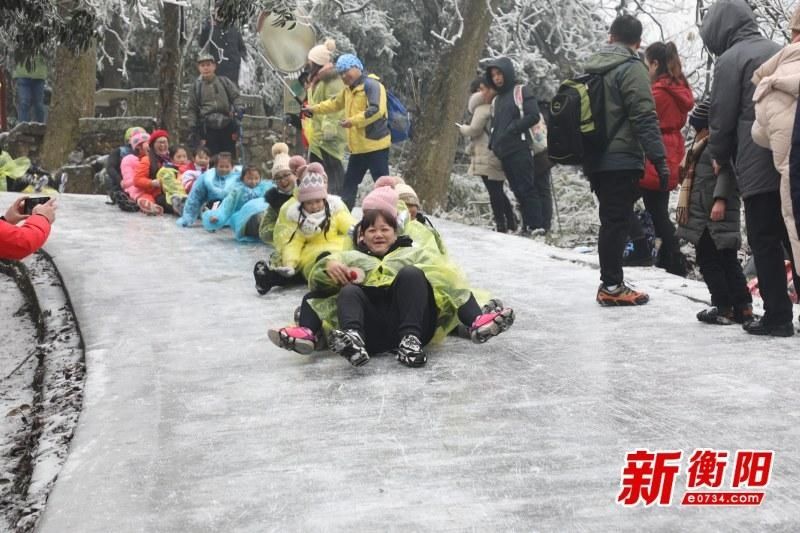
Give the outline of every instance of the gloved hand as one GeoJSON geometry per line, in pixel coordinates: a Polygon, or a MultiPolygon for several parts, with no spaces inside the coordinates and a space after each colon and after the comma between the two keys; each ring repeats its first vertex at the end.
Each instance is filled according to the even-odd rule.
{"type": "Polygon", "coordinates": [[[654,164],[659,177],[659,187],[661,191],[667,191],[669,186],[670,172],[667,163],[666,159],[662,159],[654,164]]]}
{"type": "Polygon", "coordinates": [[[295,275],[295,269],[291,267],[285,266],[283,267],[279,267],[274,269],[275,272],[283,277],[288,278],[290,278],[295,275]]]}

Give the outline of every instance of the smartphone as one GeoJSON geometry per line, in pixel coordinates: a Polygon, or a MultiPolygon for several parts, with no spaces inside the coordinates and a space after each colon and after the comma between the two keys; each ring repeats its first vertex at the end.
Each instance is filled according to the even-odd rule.
{"type": "Polygon", "coordinates": [[[39,197],[29,197],[25,199],[24,204],[24,214],[31,215],[33,208],[37,205],[43,204],[49,201],[51,197],[45,196],[39,197]]]}

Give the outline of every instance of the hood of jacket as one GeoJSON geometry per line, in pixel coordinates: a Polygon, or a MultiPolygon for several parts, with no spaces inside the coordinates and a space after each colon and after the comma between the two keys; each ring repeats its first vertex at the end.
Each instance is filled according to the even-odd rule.
{"type": "Polygon", "coordinates": [[[603,45],[598,52],[591,56],[584,66],[586,73],[603,74],[609,71],[623,63],[630,60],[631,56],[638,57],[638,54],[631,49],[621,44],[615,43],[603,45]]]}
{"type": "Polygon", "coordinates": [[[486,70],[484,78],[486,85],[494,89],[499,93],[504,93],[512,90],[517,81],[513,64],[509,58],[505,57],[501,57],[496,59],[495,59],[486,64],[486,70]],[[504,85],[500,88],[496,87],[491,77],[490,72],[490,68],[497,68],[503,73],[504,79],[504,85]]]}
{"type": "Polygon", "coordinates": [[[690,88],[686,85],[682,83],[675,83],[667,74],[658,78],[653,84],[653,88],[658,88],[666,92],[670,95],[681,113],[689,113],[692,109],[694,105],[694,97],[690,88]]]}
{"type": "Polygon", "coordinates": [[[486,105],[483,98],[483,93],[477,92],[471,95],[469,99],[468,105],[468,109],[469,113],[474,114],[475,110],[481,105],[486,105]]]}
{"type": "Polygon", "coordinates": [[[700,35],[704,43],[711,53],[717,56],[721,55],[735,44],[748,38],[761,36],[752,10],[744,0],[720,0],[711,6],[702,22],[700,30],[700,35]]]}

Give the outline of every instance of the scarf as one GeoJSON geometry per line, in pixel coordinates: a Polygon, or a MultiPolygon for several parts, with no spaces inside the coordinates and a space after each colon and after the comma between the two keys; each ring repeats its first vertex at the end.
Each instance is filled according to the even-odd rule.
{"type": "Polygon", "coordinates": [[[696,135],[680,166],[679,174],[681,183],[676,212],[676,219],[679,225],[685,225],[688,223],[691,192],[695,175],[696,165],[708,141],[708,130],[702,130],[702,132],[696,135]]]}

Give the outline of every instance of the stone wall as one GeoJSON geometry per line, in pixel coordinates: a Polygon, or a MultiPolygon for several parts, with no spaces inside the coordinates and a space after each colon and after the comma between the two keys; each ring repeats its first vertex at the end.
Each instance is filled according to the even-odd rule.
{"type": "Polygon", "coordinates": [[[83,152],[84,157],[107,154],[122,144],[125,132],[128,128],[136,126],[143,127],[149,131],[153,131],[156,127],[156,119],[148,116],[127,116],[125,117],[93,118],[83,118],[79,120],[79,136],[78,149],[83,152]]]}
{"type": "Polygon", "coordinates": [[[14,158],[23,157],[29,157],[33,163],[38,164],[39,160],[39,152],[45,132],[46,128],[45,124],[35,123],[20,123],[8,132],[0,133],[0,150],[9,152],[14,158]]]}

